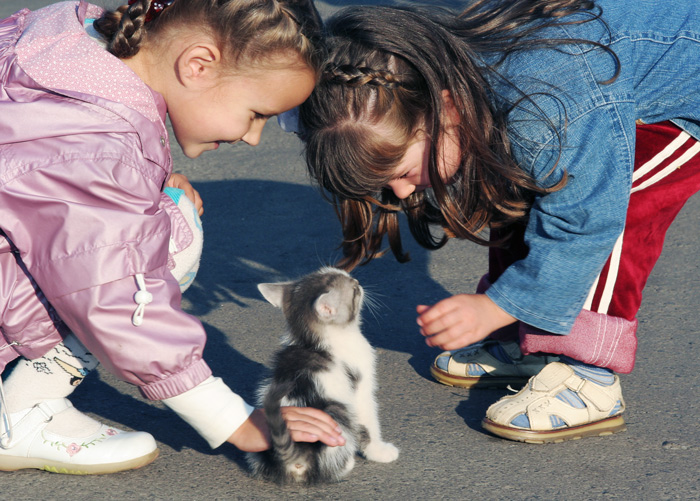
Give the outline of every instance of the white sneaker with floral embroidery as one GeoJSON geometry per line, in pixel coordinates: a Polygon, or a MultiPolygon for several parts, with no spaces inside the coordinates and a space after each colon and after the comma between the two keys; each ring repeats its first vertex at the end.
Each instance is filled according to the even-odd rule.
{"type": "Polygon", "coordinates": [[[94,420],[76,410],[66,398],[44,401],[29,409],[2,416],[10,422],[2,426],[4,432],[0,439],[0,471],[13,471],[21,469],[37,469],[66,474],[97,474],[112,473],[141,467],[151,463],[159,454],[154,438],[146,432],[127,432],[101,424],[90,434],[86,436],[73,437],[60,434],[57,430],[47,429],[49,422],[65,413],[79,413],[81,419],[94,420]]]}

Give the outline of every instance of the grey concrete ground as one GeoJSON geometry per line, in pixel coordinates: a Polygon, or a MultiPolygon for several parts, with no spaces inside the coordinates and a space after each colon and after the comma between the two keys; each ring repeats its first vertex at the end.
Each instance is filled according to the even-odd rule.
{"type": "MultiPolygon", "coordinates": [[[[366,312],[365,332],[378,351],[379,402],[385,438],[402,449],[398,461],[389,465],[359,461],[353,473],[342,483],[309,489],[277,487],[248,477],[242,455],[228,444],[213,452],[193,431],[160,404],[142,400],[136,390],[98,369],[76,391],[72,400],[78,408],[114,425],[151,432],[159,442],[161,455],[156,462],[140,470],[99,477],[76,477],[29,471],[0,474],[0,499],[175,499],[353,499],[484,499],[488,500],[553,499],[700,499],[699,355],[700,266],[698,262],[700,199],[692,199],[670,230],[665,251],[649,281],[640,315],[640,344],[635,372],[621,377],[626,400],[628,432],[612,436],[544,446],[508,442],[486,434],[479,426],[486,408],[506,391],[464,390],[438,385],[429,377],[428,366],[437,352],[425,346],[415,327],[414,304],[434,302],[450,294],[471,291],[486,267],[486,250],[470,244],[451,242],[443,250],[430,254],[407,241],[413,260],[401,266],[388,255],[354,273],[381,304],[373,314],[366,312]]],[[[300,276],[338,257],[339,230],[332,209],[308,183],[297,139],[270,123],[259,147],[229,146],[194,161],[184,158],[175,145],[177,169],[189,176],[206,201],[206,245],[197,283],[185,294],[184,307],[202,320],[210,338],[204,355],[216,374],[250,401],[284,327],[280,312],[260,299],[256,283],[300,276]]],[[[0,19],[23,6],[38,8],[47,0],[0,0],[0,19]]],[[[324,15],[355,0],[318,1],[324,15]]]]}

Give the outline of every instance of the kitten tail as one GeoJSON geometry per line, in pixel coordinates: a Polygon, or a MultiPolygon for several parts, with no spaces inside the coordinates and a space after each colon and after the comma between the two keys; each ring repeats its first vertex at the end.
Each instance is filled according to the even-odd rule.
{"type": "Polygon", "coordinates": [[[299,482],[306,482],[308,465],[297,445],[293,440],[281,412],[281,401],[292,391],[294,384],[288,381],[283,383],[272,383],[263,401],[263,407],[268,424],[274,453],[282,464],[289,465],[286,473],[290,479],[299,482]]]}

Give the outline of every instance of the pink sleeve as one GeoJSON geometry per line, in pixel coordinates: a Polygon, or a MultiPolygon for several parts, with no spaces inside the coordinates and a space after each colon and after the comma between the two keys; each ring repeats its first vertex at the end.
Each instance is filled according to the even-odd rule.
{"type": "Polygon", "coordinates": [[[153,298],[144,308],[142,325],[134,325],[132,318],[137,306],[133,298],[138,289],[134,276],[79,291],[53,299],[52,303],[60,316],[82,342],[108,370],[124,381],[137,385],[146,398],[156,400],[173,397],[193,388],[211,375],[211,371],[201,357],[206,337],[202,324],[195,318],[180,309],[180,293],[178,284],[165,266],[145,275],[146,288],[153,298]]]}

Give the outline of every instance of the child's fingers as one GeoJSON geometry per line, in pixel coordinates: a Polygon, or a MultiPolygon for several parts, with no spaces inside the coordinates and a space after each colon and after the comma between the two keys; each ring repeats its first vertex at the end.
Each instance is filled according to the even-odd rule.
{"type": "MultiPolygon", "coordinates": [[[[312,443],[320,441],[320,437],[313,433],[294,429],[288,426],[289,431],[293,441],[298,442],[303,442],[312,443]]],[[[328,445],[334,446],[338,444],[333,443],[328,445]]]]}
{"type": "Polygon", "coordinates": [[[339,428],[337,424],[330,415],[316,408],[308,407],[290,407],[282,407],[282,413],[285,419],[301,419],[310,421],[321,426],[326,426],[330,429],[334,429],[339,428]]]}
{"type": "Polygon", "coordinates": [[[192,201],[200,216],[202,215],[203,211],[203,202],[201,197],[198,191],[194,189],[195,188],[188,182],[178,187],[184,191],[186,196],[192,201]]]}
{"type": "Polygon", "coordinates": [[[193,203],[200,217],[202,216],[204,211],[203,206],[203,201],[198,191],[190,185],[188,188],[183,187],[182,189],[184,190],[186,195],[193,203]]]}
{"type": "Polygon", "coordinates": [[[311,443],[320,441],[327,445],[332,447],[344,445],[345,441],[342,437],[336,437],[335,435],[320,433],[313,428],[305,429],[305,423],[297,423],[296,426],[288,426],[291,437],[295,442],[307,442],[311,443]]]}
{"type": "Polygon", "coordinates": [[[181,189],[185,192],[185,194],[194,204],[199,216],[203,216],[203,201],[198,191],[194,189],[194,188],[189,181],[186,176],[178,173],[173,173],[168,180],[166,186],[181,189]]]}
{"type": "Polygon", "coordinates": [[[428,346],[435,347],[445,350],[452,350],[461,348],[472,343],[464,340],[464,336],[457,332],[452,330],[448,330],[436,335],[426,337],[426,343],[428,346]]]}
{"type": "Polygon", "coordinates": [[[492,332],[514,322],[516,319],[498,307],[493,301],[483,294],[460,294],[445,299],[433,306],[428,308],[418,307],[419,315],[417,322],[420,327],[421,334],[426,337],[426,344],[446,350],[458,349],[482,340],[492,332]]]}
{"type": "Polygon", "coordinates": [[[417,320],[419,326],[423,327],[434,322],[442,317],[450,311],[454,309],[452,302],[453,297],[444,299],[432,306],[426,307],[418,314],[420,315],[417,320]]]}
{"type": "Polygon", "coordinates": [[[315,442],[320,440],[327,445],[332,446],[343,445],[345,441],[341,434],[341,430],[337,424],[329,415],[318,409],[313,408],[283,407],[282,413],[293,440],[305,442],[315,442]]]}
{"type": "Polygon", "coordinates": [[[202,216],[204,211],[203,206],[203,201],[198,191],[193,189],[194,193],[194,203],[195,207],[197,210],[200,217],[202,216]]]}
{"type": "Polygon", "coordinates": [[[452,323],[449,318],[443,318],[435,322],[430,326],[431,328],[430,332],[427,332],[423,329],[421,329],[421,333],[426,339],[427,346],[442,347],[459,337],[465,334],[463,326],[457,323],[452,323]]]}
{"type": "Polygon", "coordinates": [[[431,308],[417,319],[417,323],[421,328],[421,333],[425,336],[432,336],[448,329],[456,323],[459,319],[458,314],[455,310],[440,303],[431,308]]]}
{"type": "Polygon", "coordinates": [[[464,295],[457,295],[443,300],[432,307],[424,310],[417,321],[421,328],[420,333],[426,337],[426,345],[433,347],[437,347],[447,350],[458,349],[478,340],[476,332],[477,323],[474,309],[470,307],[470,296],[464,295]]]}

